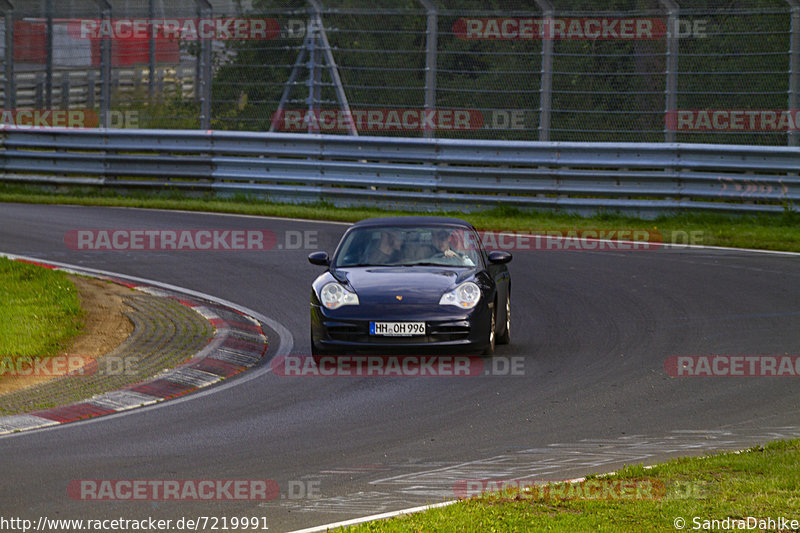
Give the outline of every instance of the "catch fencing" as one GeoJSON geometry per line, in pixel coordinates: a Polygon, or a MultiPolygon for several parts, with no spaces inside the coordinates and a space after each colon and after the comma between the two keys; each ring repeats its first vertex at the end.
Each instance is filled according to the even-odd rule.
{"type": "MultiPolygon", "coordinates": [[[[376,136],[570,142],[667,142],[797,146],[800,139],[800,0],[743,0],[738,2],[667,0],[593,2],[589,0],[248,0],[0,0],[2,18],[0,90],[2,109],[88,109],[97,115],[99,126],[311,133],[376,136]],[[121,116],[137,117],[134,122],[114,121],[121,116]]],[[[16,115],[7,112],[3,121],[14,123],[16,115]]]]}

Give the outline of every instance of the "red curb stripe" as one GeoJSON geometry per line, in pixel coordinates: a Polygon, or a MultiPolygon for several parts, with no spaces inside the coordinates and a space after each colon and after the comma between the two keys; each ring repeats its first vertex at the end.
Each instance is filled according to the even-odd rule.
{"type": "Polygon", "coordinates": [[[53,270],[57,268],[53,265],[52,265],[45,263],[30,260],[22,259],[14,259],[18,262],[29,264],[53,270]]]}
{"type": "Polygon", "coordinates": [[[138,384],[125,388],[128,390],[164,399],[178,396],[197,389],[195,386],[178,383],[163,379],[157,379],[153,381],[138,384]]]}
{"type": "Polygon", "coordinates": [[[30,414],[61,423],[65,423],[82,419],[94,417],[116,412],[114,409],[110,409],[87,403],[78,403],[35,412],[30,414]]]}
{"type": "Polygon", "coordinates": [[[260,326],[250,323],[238,322],[234,322],[227,320],[225,322],[229,325],[231,329],[236,330],[240,330],[245,331],[249,333],[263,334],[263,330],[260,326]]]}
{"type": "Polygon", "coordinates": [[[247,353],[260,353],[264,343],[228,336],[221,345],[222,348],[226,348],[247,353]]]}
{"type": "Polygon", "coordinates": [[[123,280],[112,279],[113,282],[131,289],[135,289],[141,286],[141,285],[130,282],[122,281],[123,280]]]}
{"type": "Polygon", "coordinates": [[[246,367],[210,357],[206,357],[188,366],[191,368],[207,372],[224,377],[229,377],[238,373],[246,369],[246,367]]]}

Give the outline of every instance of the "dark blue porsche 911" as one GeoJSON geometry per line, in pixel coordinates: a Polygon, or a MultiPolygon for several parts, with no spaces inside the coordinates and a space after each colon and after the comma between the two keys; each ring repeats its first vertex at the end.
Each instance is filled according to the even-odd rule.
{"type": "Polygon", "coordinates": [[[313,355],[360,353],[364,351],[383,353],[414,352],[494,353],[495,344],[510,342],[510,301],[511,279],[506,265],[511,259],[511,253],[500,251],[486,252],[474,227],[466,221],[452,218],[415,216],[366,219],[348,228],[331,258],[325,251],[309,254],[310,263],[328,268],[311,285],[311,346],[313,355]]]}

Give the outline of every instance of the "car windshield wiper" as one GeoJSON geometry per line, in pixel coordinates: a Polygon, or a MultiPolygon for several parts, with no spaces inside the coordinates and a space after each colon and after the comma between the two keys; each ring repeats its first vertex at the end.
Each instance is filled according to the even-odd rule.
{"type": "Polygon", "coordinates": [[[376,266],[380,267],[385,266],[395,266],[393,265],[382,264],[368,263],[358,263],[354,264],[350,264],[340,265],[336,268],[344,268],[365,267],[369,267],[376,266]]]}

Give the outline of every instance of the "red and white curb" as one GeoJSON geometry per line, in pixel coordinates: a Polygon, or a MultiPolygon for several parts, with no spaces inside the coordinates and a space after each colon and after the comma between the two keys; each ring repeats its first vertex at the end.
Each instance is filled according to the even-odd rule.
{"type": "Polygon", "coordinates": [[[86,275],[120,284],[156,296],[172,299],[191,308],[206,319],[215,329],[214,336],[202,350],[178,366],[164,371],[145,381],[129,385],[119,390],[101,394],[80,402],[18,415],[0,416],[0,435],[41,428],[116,413],[178,397],[208,386],[235,375],[258,363],[267,351],[267,339],[258,320],[241,311],[219,302],[206,301],[177,290],[160,288],[146,282],[135,282],[70,266],[66,266],[7,254],[0,254],[11,259],[81,275],[86,275]]]}

